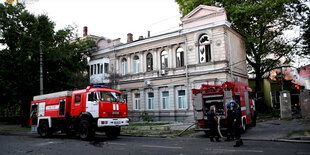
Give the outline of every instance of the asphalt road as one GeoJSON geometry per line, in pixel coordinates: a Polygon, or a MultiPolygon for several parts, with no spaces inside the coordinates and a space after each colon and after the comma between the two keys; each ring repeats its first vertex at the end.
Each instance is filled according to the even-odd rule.
{"type": "Polygon", "coordinates": [[[77,138],[69,138],[64,135],[55,135],[51,138],[41,138],[35,134],[11,134],[7,135],[0,135],[0,155],[13,154],[39,154],[44,155],[53,154],[75,154],[73,155],[82,154],[94,155],[97,154],[131,154],[135,155],[140,154],[167,154],[171,155],[175,154],[179,155],[194,154],[260,154],[310,154],[310,144],[298,143],[277,142],[265,141],[244,141],[245,144],[239,148],[234,148],[233,146],[234,142],[215,142],[211,143],[208,138],[202,136],[194,137],[180,137],[170,138],[148,137],[137,137],[121,136],[114,140],[110,140],[101,135],[96,135],[96,139],[89,141],[83,141],[77,138]]]}

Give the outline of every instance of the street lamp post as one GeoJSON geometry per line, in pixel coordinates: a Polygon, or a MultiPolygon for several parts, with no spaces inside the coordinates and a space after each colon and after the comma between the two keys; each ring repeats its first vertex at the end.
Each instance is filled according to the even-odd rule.
{"type": "Polygon", "coordinates": [[[43,95],[43,53],[41,47],[41,41],[39,46],[40,50],[40,60],[39,58],[40,64],[40,95],[43,95]]]}

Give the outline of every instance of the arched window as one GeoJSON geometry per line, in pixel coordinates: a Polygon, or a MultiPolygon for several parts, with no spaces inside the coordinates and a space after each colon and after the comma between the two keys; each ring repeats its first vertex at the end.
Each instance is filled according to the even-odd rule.
{"type": "Polygon", "coordinates": [[[184,52],[183,48],[179,47],[176,52],[176,67],[183,67],[184,65],[184,52]]]}
{"type": "Polygon", "coordinates": [[[199,62],[201,63],[210,62],[211,60],[211,53],[210,42],[209,37],[205,34],[203,34],[199,39],[198,44],[199,42],[199,62]]]}
{"type": "Polygon", "coordinates": [[[164,50],[164,51],[161,52],[161,69],[169,68],[168,67],[168,52],[164,50]]]}
{"type": "Polygon", "coordinates": [[[153,58],[151,53],[148,53],[147,56],[147,70],[148,72],[153,70],[153,58]]]}
{"type": "Polygon", "coordinates": [[[127,64],[127,59],[125,58],[123,58],[121,62],[121,73],[122,75],[126,75],[128,72],[128,70],[127,67],[128,69],[127,64]]]}
{"type": "Polygon", "coordinates": [[[133,72],[135,73],[139,73],[140,71],[140,63],[139,58],[136,54],[136,56],[134,56],[133,63],[134,67],[133,65],[133,72]]]}

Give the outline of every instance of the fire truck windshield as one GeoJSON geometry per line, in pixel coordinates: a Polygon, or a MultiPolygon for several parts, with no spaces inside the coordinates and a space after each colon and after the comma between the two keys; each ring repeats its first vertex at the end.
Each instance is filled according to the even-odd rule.
{"type": "Polygon", "coordinates": [[[120,93],[105,91],[101,91],[100,90],[99,95],[101,101],[114,102],[123,102],[123,100],[120,93]]]}

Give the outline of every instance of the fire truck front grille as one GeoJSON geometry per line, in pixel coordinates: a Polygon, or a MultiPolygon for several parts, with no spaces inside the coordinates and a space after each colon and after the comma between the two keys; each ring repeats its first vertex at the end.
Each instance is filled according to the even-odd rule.
{"type": "Polygon", "coordinates": [[[124,114],[121,112],[108,112],[108,114],[107,112],[108,116],[122,116],[124,114]]]}

